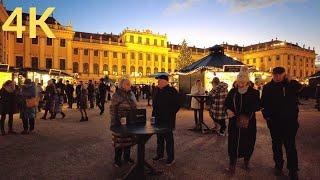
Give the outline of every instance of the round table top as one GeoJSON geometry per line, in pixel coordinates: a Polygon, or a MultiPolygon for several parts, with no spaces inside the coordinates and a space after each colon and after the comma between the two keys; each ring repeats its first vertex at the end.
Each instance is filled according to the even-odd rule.
{"type": "Polygon", "coordinates": [[[210,96],[205,94],[203,95],[191,94],[187,94],[187,96],[196,97],[208,97],[210,96]]]}
{"type": "Polygon", "coordinates": [[[171,130],[167,129],[169,128],[159,127],[155,126],[148,123],[145,125],[124,125],[113,127],[111,127],[111,131],[112,131],[115,133],[123,134],[136,135],[149,135],[156,134],[165,133],[171,130]]]}

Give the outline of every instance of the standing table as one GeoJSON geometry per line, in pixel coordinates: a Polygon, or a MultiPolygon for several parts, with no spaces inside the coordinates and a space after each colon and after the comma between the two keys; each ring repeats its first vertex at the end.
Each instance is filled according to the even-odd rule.
{"type": "Polygon", "coordinates": [[[155,174],[162,173],[157,171],[150,165],[150,164],[145,161],[145,145],[152,135],[157,134],[159,134],[169,132],[169,129],[165,128],[158,127],[148,123],[145,125],[123,125],[115,127],[112,127],[111,130],[115,133],[117,133],[125,135],[132,135],[136,137],[137,147],[137,162],[122,179],[145,179],[145,170],[144,172],[145,167],[149,169],[151,174],[155,174]]]}
{"type": "Polygon", "coordinates": [[[200,129],[202,133],[205,133],[209,131],[210,132],[212,132],[212,130],[204,123],[203,118],[204,105],[206,101],[206,99],[210,96],[206,95],[200,95],[188,94],[186,95],[194,98],[198,101],[200,105],[199,116],[199,122],[198,122],[199,124],[195,126],[198,126],[202,129],[200,129]]]}

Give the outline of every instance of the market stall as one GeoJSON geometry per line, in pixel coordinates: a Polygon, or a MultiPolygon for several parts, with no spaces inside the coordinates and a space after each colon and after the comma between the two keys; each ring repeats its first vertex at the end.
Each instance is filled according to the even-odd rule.
{"type": "Polygon", "coordinates": [[[12,74],[13,73],[9,72],[9,68],[8,64],[0,64],[0,88],[2,88],[2,85],[8,80],[12,80],[12,74]]]}

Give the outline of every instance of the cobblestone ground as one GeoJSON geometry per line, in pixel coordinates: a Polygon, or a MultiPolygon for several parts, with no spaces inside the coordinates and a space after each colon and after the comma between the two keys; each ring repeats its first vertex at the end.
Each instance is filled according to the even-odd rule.
{"type": "MultiPolygon", "coordinates": [[[[46,120],[36,119],[36,132],[29,135],[9,135],[0,137],[0,179],[90,179],[117,179],[129,169],[129,165],[117,169],[112,166],[113,158],[113,150],[111,142],[111,134],[108,128],[109,124],[108,113],[102,116],[98,115],[98,109],[89,110],[89,122],[78,123],[80,113],[76,110],[65,110],[67,115],[66,119],[46,120]]],[[[175,145],[176,163],[171,167],[166,167],[163,162],[153,164],[156,168],[165,171],[162,176],[148,176],[148,179],[194,179],[199,180],[204,179],[289,179],[285,176],[277,178],[272,175],[273,165],[270,134],[259,112],[257,116],[258,122],[257,140],[251,163],[252,168],[250,172],[245,172],[242,168],[243,162],[239,161],[235,177],[230,177],[225,174],[224,170],[228,163],[227,150],[227,137],[221,137],[211,134],[199,134],[186,130],[193,126],[192,111],[180,110],[177,116],[177,128],[175,132],[175,145]]],[[[319,179],[320,157],[320,113],[313,108],[314,104],[311,100],[302,102],[300,117],[300,128],[297,137],[297,145],[299,157],[301,179],[319,179]]],[[[146,147],[146,159],[150,161],[155,154],[156,137],[152,137],[146,147]]],[[[16,131],[21,131],[22,127],[21,122],[16,115],[14,125],[16,131]]],[[[206,111],[205,120],[210,126],[214,126],[206,111]]],[[[136,159],[136,148],[133,147],[132,157],[136,159]]],[[[146,102],[140,102],[142,107],[146,102]]],[[[151,109],[147,108],[150,116],[151,109]]],[[[43,115],[39,112],[38,117],[43,115]]]]}

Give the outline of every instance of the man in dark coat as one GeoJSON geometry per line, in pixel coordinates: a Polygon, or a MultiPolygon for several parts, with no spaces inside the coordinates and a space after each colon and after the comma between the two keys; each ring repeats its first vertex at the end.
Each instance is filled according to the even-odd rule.
{"type": "Polygon", "coordinates": [[[17,98],[17,94],[15,92],[15,86],[13,81],[9,80],[4,83],[2,88],[0,90],[0,113],[1,117],[0,122],[0,126],[1,134],[4,135],[6,134],[4,126],[5,124],[6,115],[8,115],[9,120],[8,121],[8,126],[9,128],[8,133],[11,134],[16,134],[16,133],[13,129],[13,115],[16,109],[17,98]]]}
{"type": "Polygon", "coordinates": [[[77,107],[79,110],[80,106],[80,102],[81,96],[80,98],[81,94],[81,89],[83,85],[83,81],[79,81],[79,83],[76,87],[76,93],[77,107]]]}
{"type": "Polygon", "coordinates": [[[94,108],[94,83],[93,85],[92,80],[89,80],[88,86],[87,90],[88,88],[88,99],[90,103],[90,107],[91,109],[94,108]]]}
{"type": "Polygon", "coordinates": [[[65,90],[68,102],[69,108],[72,109],[73,99],[74,88],[72,84],[71,85],[67,79],[66,84],[66,88],[65,90]]]}
{"type": "Polygon", "coordinates": [[[155,96],[154,95],[153,110],[152,114],[155,119],[155,125],[157,126],[164,127],[170,129],[170,131],[164,134],[157,134],[157,155],[152,159],[156,161],[163,159],[165,143],[166,143],[167,159],[166,164],[169,166],[174,163],[174,147],[173,130],[175,129],[176,115],[180,107],[179,98],[178,93],[175,88],[169,86],[168,81],[168,76],[162,75],[157,77],[158,81],[158,87],[155,96]]]}
{"type": "Polygon", "coordinates": [[[286,150],[287,160],[287,167],[289,170],[289,176],[293,179],[298,179],[298,159],[296,147],[295,142],[295,138],[299,127],[298,120],[298,115],[299,111],[298,104],[298,95],[301,90],[302,86],[301,84],[294,80],[291,80],[286,77],[285,69],[282,67],[277,67],[273,69],[273,77],[272,81],[268,83],[263,87],[262,98],[261,100],[263,109],[262,112],[264,117],[267,121],[268,128],[269,128],[272,140],[273,157],[275,162],[275,175],[281,175],[284,162],[283,158],[282,147],[283,144],[286,150]]]}
{"type": "Polygon", "coordinates": [[[107,87],[105,83],[104,84],[104,80],[102,77],[100,80],[99,88],[98,86],[99,92],[99,104],[98,106],[100,110],[100,114],[101,116],[104,112],[105,108],[105,103],[106,97],[107,87]]]}

